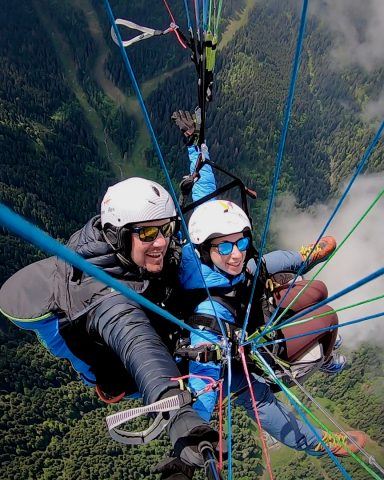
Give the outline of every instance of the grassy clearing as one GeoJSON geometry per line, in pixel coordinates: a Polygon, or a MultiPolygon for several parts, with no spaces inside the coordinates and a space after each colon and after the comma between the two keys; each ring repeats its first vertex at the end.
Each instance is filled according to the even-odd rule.
{"type": "Polygon", "coordinates": [[[231,21],[230,22],[223,34],[217,49],[220,51],[226,47],[230,43],[234,37],[237,31],[248,23],[249,15],[250,11],[254,8],[255,4],[255,0],[246,0],[245,6],[239,14],[238,18],[231,21]]]}
{"type": "MultiPolygon", "coordinates": [[[[298,459],[301,454],[285,446],[281,446],[270,450],[270,454],[272,467],[276,468],[285,465],[294,459],[298,459]]],[[[347,424],[345,420],[342,418],[340,410],[337,403],[329,399],[321,397],[315,397],[316,401],[328,412],[332,412],[332,416],[341,427],[346,431],[356,429],[347,424]]],[[[364,449],[375,458],[378,463],[382,465],[384,461],[384,449],[379,444],[370,439],[364,449]]],[[[336,427],[332,423],[321,411],[317,411],[316,407],[311,407],[317,417],[332,431],[336,431],[336,427]]],[[[326,475],[321,466],[321,460],[314,458],[310,458],[311,463],[325,476],[326,475]]],[[[363,455],[359,455],[366,464],[368,461],[363,455]]]]}

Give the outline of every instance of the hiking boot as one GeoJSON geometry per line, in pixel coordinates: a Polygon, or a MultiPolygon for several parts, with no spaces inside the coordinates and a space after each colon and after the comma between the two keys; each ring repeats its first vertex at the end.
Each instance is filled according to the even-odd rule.
{"type": "Polygon", "coordinates": [[[344,368],[346,363],[346,357],[342,355],[334,354],[321,366],[320,370],[321,372],[329,374],[337,374],[341,372],[344,368]]]}
{"type": "Polygon", "coordinates": [[[333,252],[336,248],[336,241],[334,237],[330,236],[321,238],[313,251],[314,244],[304,245],[300,248],[299,253],[301,254],[302,260],[306,265],[303,274],[307,272],[319,263],[323,262],[328,259],[333,252]]]}
{"type": "MultiPolygon", "coordinates": [[[[326,432],[323,432],[322,440],[332,452],[332,454],[338,457],[342,457],[349,456],[351,452],[354,453],[358,453],[365,445],[369,437],[364,432],[358,431],[349,431],[345,434],[341,433],[336,433],[330,434],[326,432]]],[[[308,453],[314,456],[321,456],[327,454],[327,452],[322,444],[318,443],[314,450],[308,453]]]]}

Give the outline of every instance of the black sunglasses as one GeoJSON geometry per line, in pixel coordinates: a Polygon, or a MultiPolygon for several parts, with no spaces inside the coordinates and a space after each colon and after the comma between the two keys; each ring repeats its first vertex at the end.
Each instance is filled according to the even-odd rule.
{"type": "Polygon", "coordinates": [[[216,244],[211,244],[211,247],[215,247],[220,255],[228,255],[232,253],[234,245],[236,245],[236,246],[240,252],[244,252],[245,251],[249,248],[250,244],[250,238],[248,237],[243,237],[234,242],[226,241],[216,244]]]}
{"type": "Polygon", "coordinates": [[[131,228],[130,231],[139,235],[139,239],[143,242],[151,242],[155,240],[158,236],[160,231],[164,238],[168,238],[172,236],[175,231],[176,226],[176,222],[177,221],[173,220],[161,226],[140,226],[131,228]]]}

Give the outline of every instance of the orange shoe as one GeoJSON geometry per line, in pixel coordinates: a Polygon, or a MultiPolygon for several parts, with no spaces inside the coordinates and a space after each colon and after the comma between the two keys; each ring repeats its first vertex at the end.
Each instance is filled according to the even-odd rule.
{"type": "MultiPolygon", "coordinates": [[[[335,433],[331,435],[326,432],[323,432],[322,440],[336,457],[342,457],[349,456],[351,452],[354,453],[358,453],[365,445],[367,443],[368,437],[364,432],[358,431],[348,431],[346,435],[342,433],[335,433]],[[355,442],[353,442],[347,437],[349,437],[355,442]]],[[[317,455],[321,456],[328,453],[320,442],[315,448],[312,455],[317,455]]]]}
{"type": "Polygon", "coordinates": [[[328,259],[333,252],[336,248],[336,242],[335,238],[331,236],[327,236],[320,239],[314,250],[312,251],[314,244],[304,245],[300,248],[299,252],[301,255],[303,262],[306,262],[306,266],[303,272],[303,274],[307,272],[319,263],[323,262],[328,259]]]}

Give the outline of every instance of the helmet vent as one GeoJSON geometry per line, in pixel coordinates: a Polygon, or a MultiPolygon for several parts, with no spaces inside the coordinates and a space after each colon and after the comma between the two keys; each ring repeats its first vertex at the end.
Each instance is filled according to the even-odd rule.
{"type": "Polygon", "coordinates": [[[154,192],[155,192],[158,197],[160,197],[160,192],[156,187],[152,185],[152,188],[154,192]]]}

